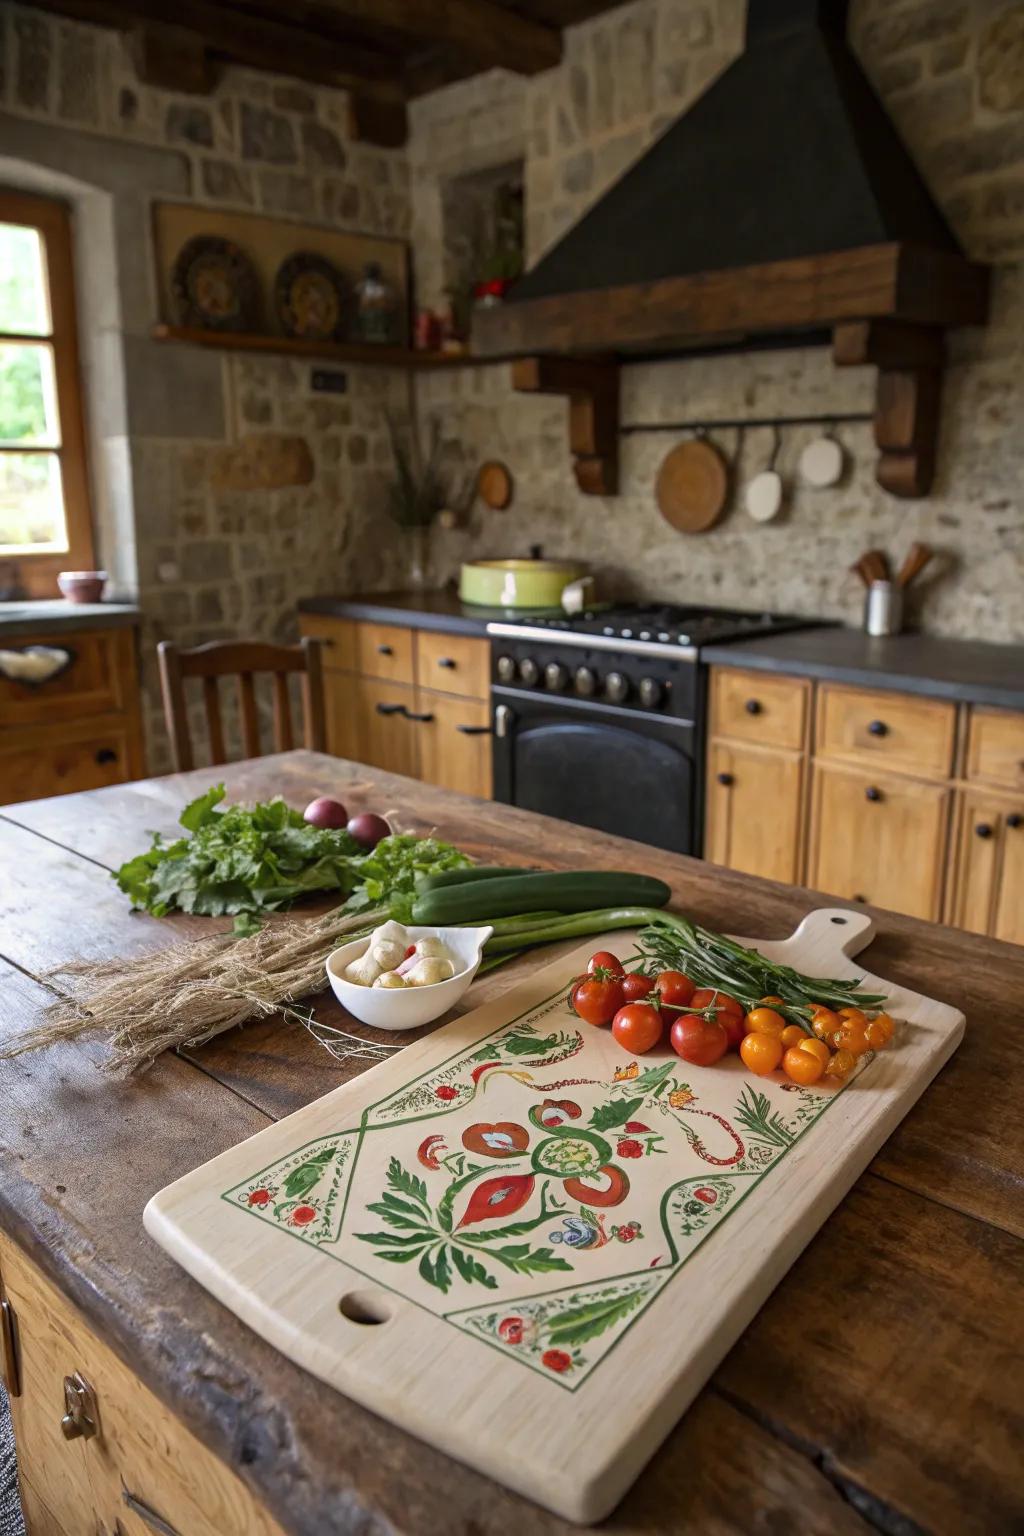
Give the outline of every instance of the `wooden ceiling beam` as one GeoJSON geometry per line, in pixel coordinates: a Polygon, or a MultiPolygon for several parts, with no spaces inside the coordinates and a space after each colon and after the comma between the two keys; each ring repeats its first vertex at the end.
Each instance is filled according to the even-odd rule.
{"type": "Polygon", "coordinates": [[[392,31],[423,44],[448,45],[484,67],[501,66],[517,73],[534,74],[558,65],[562,57],[562,37],[559,29],[513,12],[489,0],[321,0],[325,7],[354,25],[392,31]]]}

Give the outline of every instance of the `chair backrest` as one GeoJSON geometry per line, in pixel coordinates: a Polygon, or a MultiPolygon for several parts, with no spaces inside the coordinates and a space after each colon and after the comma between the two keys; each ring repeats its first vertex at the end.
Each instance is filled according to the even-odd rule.
{"type": "Polygon", "coordinates": [[[261,756],[254,676],[264,672],[272,676],[274,715],[274,750],[287,751],[295,745],[288,685],[289,674],[302,673],[304,744],[309,750],[325,750],[324,699],[320,641],[307,637],[294,647],[256,642],[212,642],[184,650],[167,641],[157,646],[164,711],[176,772],[194,768],[194,754],[188,720],[185,687],[186,678],[198,677],[202,682],[212,765],[227,761],[219,692],[220,677],[236,676],[239,713],[245,757],[261,756]]]}

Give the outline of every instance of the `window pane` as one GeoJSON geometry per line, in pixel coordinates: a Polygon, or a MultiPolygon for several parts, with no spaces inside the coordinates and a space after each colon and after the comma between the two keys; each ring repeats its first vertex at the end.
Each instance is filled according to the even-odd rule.
{"type": "Polygon", "coordinates": [[[58,447],[60,443],[59,425],[52,350],[49,345],[0,344],[0,443],[58,447]]]}
{"type": "Polygon", "coordinates": [[[26,226],[0,223],[0,331],[19,334],[46,335],[51,330],[43,243],[38,230],[26,226]]]}
{"type": "Polygon", "coordinates": [[[68,549],[59,458],[56,454],[27,454],[3,452],[0,456],[0,555],[15,555],[36,552],[60,552],[68,549]]]}

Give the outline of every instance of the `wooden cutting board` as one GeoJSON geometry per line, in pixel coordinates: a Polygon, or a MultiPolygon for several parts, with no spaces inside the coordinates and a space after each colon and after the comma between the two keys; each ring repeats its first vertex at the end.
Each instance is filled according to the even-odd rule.
{"type": "MultiPolygon", "coordinates": [[[[593,1522],[611,1510],[781,1277],[958,1044],[965,1018],[952,1008],[868,976],[899,1020],[895,1048],[865,1059],[845,1086],[806,1088],[749,1074],[734,1054],[709,1069],[688,1065],[666,1049],[633,1061],[606,1032],[583,1025],[564,1006],[567,981],[599,946],[628,956],[632,938],[620,933],[586,946],[164,1189],[145,1208],[145,1227],[196,1279],[291,1359],[382,1416],[568,1519],[593,1522]]],[[[873,935],[872,921],[860,912],[817,910],[785,941],[757,943],[762,953],[814,975],[861,976],[850,959],[873,935]]]]}
{"type": "Polygon", "coordinates": [[[682,443],[670,450],[663,461],[658,474],[655,490],[656,503],[663,517],[678,531],[686,533],[705,532],[718,521],[725,507],[729,488],[729,468],[721,452],[709,441],[699,438],[682,443]]]}

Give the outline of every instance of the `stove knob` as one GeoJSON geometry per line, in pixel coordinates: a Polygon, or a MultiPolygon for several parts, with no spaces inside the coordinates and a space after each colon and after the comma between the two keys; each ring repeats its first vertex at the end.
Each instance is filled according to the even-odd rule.
{"type": "Polygon", "coordinates": [[[638,691],[641,704],[646,708],[656,708],[663,699],[663,685],[654,678],[645,677],[640,680],[638,687],[638,691]]]}
{"type": "Polygon", "coordinates": [[[629,695],[630,687],[628,678],[616,671],[608,672],[605,682],[605,693],[608,699],[615,703],[623,703],[629,695]]]}
{"type": "Polygon", "coordinates": [[[536,686],[540,679],[540,668],[536,661],[529,657],[522,660],[519,664],[518,670],[520,680],[527,686],[531,687],[536,686]]]}
{"type": "Polygon", "coordinates": [[[558,662],[552,662],[547,664],[544,670],[544,679],[546,688],[551,691],[560,691],[565,688],[569,680],[568,669],[562,664],[558,662]]]}
{"type": "Polygon", "coordinates": [[[517,666],[514,658],[506,655],[497,657],[496,668],[499,681],[508,684],[514,682],[517,672],[517,666]]]}
{"type": "Polygon", "coordinates": [[[597,679],[595,673],[588,667],[582,666],[576,669],[574,676],[574,689],[577,694],[586,697],[593,696],[597,690],[597,679]]]}

